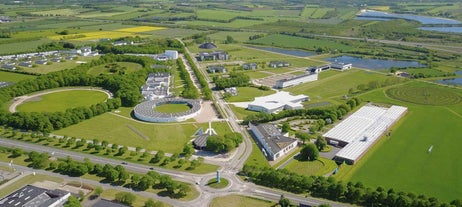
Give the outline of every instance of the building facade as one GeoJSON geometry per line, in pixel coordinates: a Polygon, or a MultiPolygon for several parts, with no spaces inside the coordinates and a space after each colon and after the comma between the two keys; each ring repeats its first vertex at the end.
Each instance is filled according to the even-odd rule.
{"type": "Polygon", "coordinates": [[[272,124],[259,124],[249,123],[249,127],[254,137],[258,143],[261,150],[264,155],[268,159],[273,161],[287,154],[291,151],[296,148],[299,140],[282,135],[278,128],[272,124]]]}

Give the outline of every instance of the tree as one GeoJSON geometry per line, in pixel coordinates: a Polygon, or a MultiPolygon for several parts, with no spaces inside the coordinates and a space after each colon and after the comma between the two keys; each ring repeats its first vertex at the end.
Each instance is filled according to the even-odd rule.
{"type": "Polygon", "coordinates": [[[126,204],[131,206],[134,202],[136,200],[136,196],[134,194],[126,192],[120,192],[115,195],[115,200],[121,203],[126,204]]]}
{"type": "Polygon", "coordinates": [[[292,130],[289,123],[288,122],[284,122],[281,128],[281,132],[284,133],[286,133],[292,130]]]}
{"type": "Polygon", "coordinates": [[[81,204],[79,200],[77,200],[79,199],[71,195],[68,199],[68,200],[64,205],[64,207],[81,207],[81,204]]]}
{"type": "Polygon", "coordinates": [[[93,195],[97,197],[98,197],[102,194],[103,190],[101,186],[97,186],[94,190],[93,195]]]}
{"type": "Polygon", "coordinates": [[[183,153],[181,153],[185,156],[183,157],[189,158],[193,155],[195,151],[194,150],[193,146],[190,144],[188,143],[184,145],[183,149],[183,153]]]}
{"type": "Polygon", "coordinates": [[[150,163],[157,163],[161,161],[165,156],[165,155],[164,151],[160,150],[161,151],[158,151],[150,161],[150,163]]]}
{"type": "Polygon", "coordinates": [[[302,143],[305,144],[305,142],[310,140],[310,136],[309,133],[301,132],[302,131],[299,131],[295,132],[295,137],[300,138],[298,139],[302,140],[302,143]]]}
{"type": "Polygon", "coordinates": [[[300,160],[304,160],[313,161],[318,159],[319,157],[319,152],[316,146],[315,145],[310,143],[310,144],[304,146],[302,150],[300,152],[300,160]]]}
{"type": "Polygon", "coordinates": [[[151,199],[149,199],[145,202],[143,207],[162,207],[164,206],[162,202],[159,201],[155,202],[154,200],[150,198],[151,199]]]}
{"type": "Polygon", "coordinates": [[[15,158],[21,156],[23,154],[23,150],[19,148],[14,148],[11,153],[12,153],[11,156],[13,158],[15,158]]]}
{"type": "Polygon", "coordinates": [[[327,147],[327,142],[323,136],[318,136],[315,142],[315,144],[318,150],[320,151],[324,150],[325,147],[327,147]]]}
{"type": "Polygon", "coordinates": [[[225,44],[231,44],[236,42],[232,36],[228,35],[227,36],[225,42],[225,44]]]}
{"type": "Polygon", "coordinates": [[[281,195],[279,202],[279,205],[282,207],[290,207],[290,200],[284,197],[284,195],[281,195]]]}

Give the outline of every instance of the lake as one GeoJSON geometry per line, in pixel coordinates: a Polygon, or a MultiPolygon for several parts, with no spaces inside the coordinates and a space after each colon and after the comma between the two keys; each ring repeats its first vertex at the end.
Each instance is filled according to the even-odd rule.
{"type": "Polygon", "coordinates": [[[421,27],[418,29],[423,30],[430,31],[443,32],[460,33],[462,33],[462,27],[421,27]]]}
{"type": "Polygon", "coordinates": [[[386,60],[367,58],[362,58],[350,56],[340,56],[338,57],[329,58],[323,59],[330,62],[333,62],[352,63],[353,67],[363,68],[375,70],[389,69],[393,67],[405,68],[409,67],[416,68],[421,67],[425,67],[427,66],[416,61],[412,61],[392,60],[386,60]]]}
{"type": "Polygon", "coordinates": [[[461,22],[457,20],[444,18],[434,17],[424,16],[405,14],[397,14],[378,11],[368,10],[363,10],[357,15],[357,19],[364,20],[382,20],[399,19],[403,19],[417,21],[423,24],[462,24],[462,22],[461,22]],[[372,19],[367,19],[370,18],[372,19]]]}
{"type": "Polygon", "coordinates": [[[282,54],[295,56],[300,57],[306,57],[316,55],[316,53],[312,52],[308,52],[300,50],[292,49],[286,49],[270,47],[265,47],[247,46],[253,48],[267,51],[272,52],[280,53],[282,54]]]}
{"type": "Polygon", "coordinates": [[[444,79],[438,80],[436,82],[443,84],[450,85],[457,85],[462,86],[462,78],[448,78],[444,79]]]}

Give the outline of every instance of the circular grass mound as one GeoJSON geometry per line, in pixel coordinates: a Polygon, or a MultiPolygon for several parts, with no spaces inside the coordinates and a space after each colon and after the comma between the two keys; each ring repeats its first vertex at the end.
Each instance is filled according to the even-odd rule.
{"type": "Polygon", "coordinates": [[[108,98],[107,94],[101,91],[95,90],[84,90],[74,89],[72,90],[68,90],[52,92],[38,96],[34,96],[17,106],[17,110],[21,112],[48,112],[65,111],[66,109],[79,107],[83,106],[87,107],[102,102],[108,98]]]}
{"type": "Polygon", "coordinates": [[[398,87],[387,89],[386,94],[391,98],[403,101],[417,104],[430,105],[452,105],[460,103],[462,99],[461,96],[456,93],[444,88],[430,87],[403,86],[398,87]]]}

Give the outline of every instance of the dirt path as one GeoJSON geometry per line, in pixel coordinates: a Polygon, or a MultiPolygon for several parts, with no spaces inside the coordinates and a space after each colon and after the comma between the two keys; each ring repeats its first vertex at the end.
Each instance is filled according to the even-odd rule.
{"type": "Polygon", "coordinates": [[[31,95],[26,95],[18,97],[15,98],[13,103],[10,105],[9,110],[12,113],[16,112],[16,107],[21,104],[30,99],[31,99],[44,95],[52,93],[60,92],[65,91],[80,90],[84,90],[99,91],[107,94],[108,98],[112,98],[112,94],[108,91],[102,89],[96,88],[62,88],[64,89],[53,90],[49,90],[39,93],[31,95]]]}

